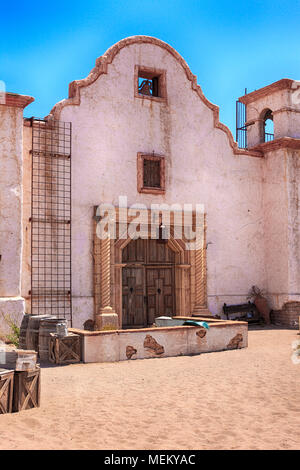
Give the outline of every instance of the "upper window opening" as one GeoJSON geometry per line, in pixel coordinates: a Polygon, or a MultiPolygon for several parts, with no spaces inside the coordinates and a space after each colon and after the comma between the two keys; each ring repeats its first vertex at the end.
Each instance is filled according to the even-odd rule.
{"type": "Polygon", "coordinates": [[[147,67],[135,66],[135,96],[141,98],[152,99],[156,101],[166,101],[166,74],[164,70],[152,69],[147,67]]]}

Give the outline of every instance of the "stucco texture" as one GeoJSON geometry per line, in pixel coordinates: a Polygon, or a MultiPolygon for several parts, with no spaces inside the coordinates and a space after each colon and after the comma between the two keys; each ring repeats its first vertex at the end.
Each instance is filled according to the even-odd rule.
{"type": "Polygon", "coordinates": [[[107,70],[88,86],[80,88],[80,105],[64,105],[55,117],[72,123],[73,140],[72,161],[72,206],[73,320],[73,327],[80,326],[85,319],[93,316],[93,299],[92,226],[93,206],[103,202],[118,204],[119,195],[127,196],[129,206],[134,203],[142,203],[149,207],[151,203],[204,204],[207,220],[207,251],[208,307],[214,313],[220,313],[222,304],[245,302],[249,288],[254,284],[264,288],[266,284],[263,235],[262,180],[262,159],[252,156],[235,154],[230,141],[229,132],[215,126],[214,111],[199,96],[181,63],[166,49],[155,44],[134,43],[121,49],[108,66],[107,70]],[[166,158],[166,190],[164,195],[151,195],[137,193],[137,152],[153,152],[166,158]],[[166,70],[167,102],[160,102],[134,97],[134,73],[135,65],[166,70]]]}
{"type": "Polygon", "coordinates": [[[0,262],[0,334],[9,333],[10,329],[7,319],[19,324],[24,312],[24,302],[21,296],[21,268],[22,246],[22,144],[23,115],[22,110],[17,107],[0,105],[0,110],[0,253],[1,257],[0,262]]]}

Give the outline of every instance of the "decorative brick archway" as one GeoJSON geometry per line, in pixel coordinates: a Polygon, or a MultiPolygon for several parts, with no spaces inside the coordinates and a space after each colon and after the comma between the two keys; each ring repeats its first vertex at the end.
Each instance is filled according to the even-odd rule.
{"type": "MultiPolygon", "coordinates": [[[[96,215],[97,205],[94,209],[94,254],[94,316],[96,325],[102,324],[99,318],[104,314],[118,315],[118,327],[121,328],[122,322],[122,269],[127,265],[122,260],[122,251],[133,238],[123,235],[122,230],[127,232],[128,226],[134,221],[134,217],[130,216],[127,208],[126,219],[122,220],[120,211],[116,207],[116,239],[100,239],[97,235],[97,227],[100,217],[96,215]]],[[[171,235],[167,242],[169,247],[175,252],[175,281],[176,315],[206,315],[210,314],[207,308],[207,286],[206,263],[205,218],[204,216],[203,237],[199,249],[189,250],[185,247],[187,242],[184,238],[178,239],[171,235]]],[[[174,232],[175,225],[173,217],[170,221],[170,233],[174,232]]],[[[144,211],[145,220],[150,220],[150,210],[144,211]]],[[[143,231],[143,237],[147,239],[147,234],[143,231]]]]}

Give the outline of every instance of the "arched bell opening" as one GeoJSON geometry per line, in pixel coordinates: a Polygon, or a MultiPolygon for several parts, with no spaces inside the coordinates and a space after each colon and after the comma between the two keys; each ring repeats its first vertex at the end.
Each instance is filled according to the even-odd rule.
{"type": "Polygon", "coordinates": [[[262,126],[261,129],[261,141],[264,142],[268,142],[274,140],[274,129],[273,114],[271,109],[267,109],[262,112],[261,117],[262,126]]]}

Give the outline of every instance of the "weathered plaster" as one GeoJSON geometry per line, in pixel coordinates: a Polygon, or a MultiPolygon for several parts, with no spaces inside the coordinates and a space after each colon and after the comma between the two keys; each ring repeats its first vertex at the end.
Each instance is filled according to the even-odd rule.
{"type": "Polygon", "coordinates": [[[82,339],[82,348],[83,360],[85,363],[96,362],[111,362],[127,360],[154,358],[161,358],[171,356],[189,355],[247,347],[248,343],[248,324],[244,322],[224,322],[217,324],[211,324],[209,329],[204,337],[198,334],[203,329],[196,327],[185,326],[175,327],[157,328],[134,330],[123,330],[103,332],[87,332],[80,330],[72,329],[73,332],[81,335],[82,339]]]}
{"type": "Polygon", "coordinates": [[[298,151],[283,148],[265,153],[264,180],[264,194],[263,198],[264,208],[264,234],[265,259],[267,274],[267,290],[271,308],[280,309],[284,303],[290,300],[300,300],[300,279],[299,224],[300,217],[299,208],[299,158],[298,151]]]}
{"type": "Polygon", "coordinates": [[[1,167],[0,176],[0,251],[1,256],[0,267],[1,271],[0,278],[0,297],[6,297],[19,296],[21,293],[21,258],[22,236],[21,229],[22,207],[22,126],[22,110],[15,107],[10,107],[0,106],[0,148],[1,156],[0,163],[1,167]]]}
{"type": "Polygon", "coordinates": [[[102,202],[118,204],[118,195],[127,195],[128,204],[143,203],[149,207],[151,203],[203,203],[207,214],[208,306],[213,313],[220,313],[224,301],[235,303],[239,297],[244,300],[251,285],[257,284],[265,288],[265,273],[263,243],[262,174],[262,160],[251,156],[247,151],[237,151],[230,131],[217,121],[218,108],[206,100],[184,61],[156,42],[131,41],[106,63],[106,72],[85,80],[89,86],[82,86],[81,82],[71,86],[71,99],[58,104],[53,111],[56,118],[72,122],[73,130],[72,180],[73,188],[73,222],[72,233],[73,293],[77,312],[85,310],[85,318],[92,318],[93,313],[88,304],[92,305],[93,288],[92,275],[92,207],[102,202]],[[153,153],[166,156],[166,194],[156,196],[138,193],[136,181],[136,156],[138,152],[153,153]],[[134,98],[134,72],[136,64],[159,69],[163,63],[166,71],[167,92],[168,100],[164,103],[134,98]]]}
{"type": "Polygon", "coordinates": [[[16,297],[0,297],[0,335],[11,334],[12,332],[11,325],[12,323],[16,325],[20,326],[23,317],[25,306],[24,298],[15,296],[16,297]]]}
{"type": "Polygon", "coordinates": [[[22,109],[34,98],[6,93],[6,104],[0,105],[0,253],[1,257],[0,262],[0,333],[8,333],[10,329],[7,319],[19,324],[24,312],[24,300],[21,295],[22,249],[23,245],[22,234],[22,205],[23,199],[22,188],[23,166],[22,154],[23,144],[23,114],[22,109]]]}
{"type": "MultiPolygon", "coordinates": [[[[208,101],[183,58],[169,45],[155,38],[138,36],[123,40],[113,46],[100,58],[87,78],[70,83],[69,98],[55,105],[52,111],[53,118],[72,122],[73,130],[72,149],[72,241],[73,327],[82,327],[86,320],[94,318],[94,251],[93,247],[94,207],[103,201],[117,205],[120,194],[127,196],[129,206],[134,203],[143,203],[149,208],[151,203],[203,204],[206,215],[206,237],[207,291],[208,307],[213,314],[222,314],[222,303],[232,304],[244,303],[249,289],[253,284],[267,290],[271,308],[280,309],[285,302],[300,300],[299,205],[300,105],[295,98],[300,85],[292,80],[284,79],[240,98],[247,104],[247,119],[254,124],[248,127],[248,141],[251,151],[238,149],[229,129],[219,122],[219,108],[208,101]],[[165,193],[153,195],[139,192],[137,182],[137,156],[138,152],[165,156],[165,193]],[[150,70],[164,71],[165,88],[163,100],[137,96],[136,83],[137,66],[150,70]],[[261,115],[266,108],[273,110],[275,141],[261,145],[261,115]]],[[[0,105],[0,141],[1,161],[0,184],[1,207],[0,232],[0,297],[10,299],[6,306],[12,312],[25,310],[21,296],[25,298],[28,313],[31,268],[30,263],[31,145],[31,128],[23,127],[23,166],[22,161],[22,108],[31,102],[33,98],[6,93],[6,105],[0,105]],[[13,305],[11,299],[17,297],[13,305]]],[[[134,347],[129,341],[124,347],[134,347]]]]}

